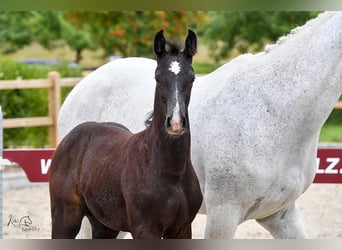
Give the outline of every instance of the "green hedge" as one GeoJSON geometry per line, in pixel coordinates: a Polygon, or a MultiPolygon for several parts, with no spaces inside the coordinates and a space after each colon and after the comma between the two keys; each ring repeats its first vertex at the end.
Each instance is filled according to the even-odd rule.
{"type": "MultiPolygon", "coordinates": [[[[18,118],[23,117],[46,116],[48,113],[48,89],[24,89],[22,90],[1,90],[0,95],[0,103],[5,118],[18,118]]],[[[81,70],[77,68],[70,68],[67,63],[63,63],[50,66],[32,65],[23,64],[12,60],[0,57],[0,85],[2,80],[13,80],[18,78],[25,79],[47,79],[49,71],[59,71],[62,77],[77,77],[82,75],[81,70]]],[[[15,147],[44,147],[48,146],[48,127],[29,127],[27,128],[18,128],[4,129],[4,148],[15,147]]],[[[63,100],[70,88],[66,89],[63,89],[63,100]]]]}
{"type": "Polygon", "coordinates": [[[342,110],[340,109],[338,110],[333,110],[333,111],[328,118],[326,122],[321,130],[320,137],[320,142],[342,142],[342,110]]]}

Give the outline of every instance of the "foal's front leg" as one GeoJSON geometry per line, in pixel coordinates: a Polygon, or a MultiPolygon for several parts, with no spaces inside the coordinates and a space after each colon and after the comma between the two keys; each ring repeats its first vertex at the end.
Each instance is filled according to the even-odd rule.
{"type": "Polygon", "coordinates": [[[110,229],[98,221],[95,217],[91,216],[88,217],[91,224],[92,230],[92,238],[95,239],[114,239],[118,237],[119,231],[110,229]]]}
{"type": "Polygon", "coordinates": [[[171,231],[166,233],[163,238],[166,239],[191,239],[192,237],[192,231],[191,224],[188,224],[188,225],[181,229],[176,231],[171,231]]]}
{"type": "Polygon", "coordinates": [[[131,232],[133,239],[161,239],[162,237],[162,231],[158,229],[156,225],[141,224],[136,226],[135,225],[132,229],[131,227],[131,232]]]}
{"type": "Polygon", "coordinates": [[[61,202],[58,206],[52,206],[52,239],[71,239],[75,238],[80,228],[83,216],[83,214],[80,208],[69,204],[65,204],[61,202]]]}

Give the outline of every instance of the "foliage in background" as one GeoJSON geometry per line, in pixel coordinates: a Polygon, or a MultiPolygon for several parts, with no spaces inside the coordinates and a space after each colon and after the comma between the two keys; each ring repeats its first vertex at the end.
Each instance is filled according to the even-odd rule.
{"type": "MultiPolygon", "coordinates": [[[[70,11],[42,11],[8,12],[0,11],[0,53],[10,54],[36,41],[53,53],[54,48],[69,46],[75,53],[75,61],[79,62],[82,58],[82,52],[87,49],[102,49],[104,52],[103,56],[115,55],[128,56],[142,56],[153,57],[153,36],[160,29],[164,29],[167,37],[173,40],[180,40],[182,45],[188,28],[195,30],[201,42],[204,41],[209,47],[209,52],[215,63],[207,62],[194,62],[194,67],[197,74],[209,73],[219,66],[218,62],[228,57],[247,52],[253,53],[262,49],[265,44],[275,41],[281,36],[286,34],[293,28],[304,24],[307,20],[316,16],[319,12],[228,12],[150,11],[127,11],[123,12],[113,11],[90,12],[70,11]]],[[[0,104],[6,114],[5,118],[37,116],[44,116],[48,113],[47,102],[47,89],[36,90],[8,90],[0,92],[0,104]]],[[[68,68],[67,63],[55,65],[51,67],[26,65],[9,60],[0,56],[0,80],[21,78],[28,79],[47,78],[48,71],[57,70],[64,77],[81,75],[80,69],[68,68]]],[[[43,147],[47,145],[47,127],[35,127],[31,128],[5,129],[4,138],[5,147],[27,146],[32,147],[43,147]]],[[[322,131],[320,141],[342,141],[341,123],[342,111],[338,110],[332,113],[322,131]]],[[[63,99],[70,89],[63,89],[63,99]]]]}
{"type": "MultiPolygon", "coordinates": [[[[26,89],[22,90],[0,90],[0,104],[4,113],[4,118],[16,118],[23,117],[46,116],[48,113],[48,89],[26,89]]],[[[10,80],[19,78],[24,79],[47,79],[49,72],[54,70],[60,72],[62,77],[82,76],[80,69],[74,68],[69,68],[67,63],[58,64],[49,66],[28,65],[0,57],[0,80],[10,80]]],[[[43,147],[48,145],[48,127],[33,127],[31,128],[13,128],[4,130],[4,147],[17,147],[21,146],[36,147],[43,147]]],[[[67,94],[64,89],[64,96],[67,94]]]]}
{"type": "Polygon", "coordinates": [[[0,53],[11,53],[25,46],[25,45],[29,45],[32,41],[32,28],[31,22],[26,21],[31,18],[33,14],[30,12],[0,12],[0,53]]]}
{"type": "Polygon", "coordinates": [[[54,49],[63,46],[68,45],[71,49],[75,51],[75,62],[79,63],[82,57],[81,54],[84,49],[95,49],[98,47],[91,38],[91,34],[88,29],[80,29],[66,20],[64,11],[14,11],[12,12],[0,12],[0,52],[6,54],[12,53],[33,42],[37,42],[47,49],[54,49]]]}
{"type": "Polygon", "coordinates": [[[308,20],[317,16],[318,12],[279,12],[263,11],[233,12],[231,11],[217,12],[210,11],[208,14],[210,21],[203,31],[204,40],[209,45],[211,57],[217,62],[220,60],[229,56],[232,50],[236,49],[239,53],[254,52],[259,51],[267,44],[271,42],[275,42],[279,37],[284,35],[294,28],[302,25],[308,20]]]}
{"type": "Polygon", "coordinates": [[[215,63],[197,62],[193,62],[193,67],[196,74],[207,74],[215,70],[221,66],[221,64],[215,63]]]}
{"type": "Polygon", "coordinates": [[[104,50],[106,55],[118,54],[122,56],[145,56],[149,57],[153,56],[153,52],[152,47],[154,34],[161,29],[165,30],[167,37],[178,40],[186,35],[189,28],[195,29],[204,26],[205,17],[204,12],[174,11],[170,12],[160,11],[105,11],[101,12],[70,12],[66,13],[66,18],[69,22],[83,30],[84,29],[88,30],[91,34],[93,41],[100,46],[104,50]]]}
{"type": "MultiPolygon", "coordinates": [[[[324,126],[322,127],[320,135],[320,141],[323,142],[342,142],[342,110],[340,109],[338,110],[333,110],[333,111],[328,118],[324,126]]],[[[341,98],[342,100],[342,95],[341,98]]]]}
{"type": "Polygon", "coordinates": [[[158,30],[163,29],[171,39],[179,40],[185,36],[188,28],[194,29],[199,36],[204,38],[210,49],[210,54],[216,62],[230,55],[233,50],[242,53],[259,51],[266,43],[273,42],[279,37],[287,33],[293,28],[301,25],[318,14],[318,12],[279,12],[263,11],[253,12],[211,11],[207,12],[199,11],[74,11],[28,11],[24,12],[0,12],[0,52],[9,53],[33,42],[38,42],[46,48],[51,49],[67,44],[75,53],[75,62],[80,62],[84,50],[102,48],[105,56],[116,54],[123,56],[153,56],[152,50],[153,36],[158,30]]]}
{"type": "Polygon", "coordinates": [[[175,11],[171,12],[157,11],[104,11],[78,12],[74,11],[70,12],[64,11],[30,11],[22,12],[18,11],[16,12],[0,12],[0,52],[5,53],[12,53],[21,48],[34,42],[38,42],[47,49],[53,49],[60,46],[68,45],[71,49],[75,51],[75,62],[79,63],[82,58],[82,52],[86,49],[94,50],[92,49],[102,48],[105,56],[116,54],[123,56],[153,56],[152,47],[154,34],[160,29],[165,29],[168,36],[172,38],[179,38],[185,36],[188,28],[199,29],[204,26],[205,16],[204,12],[193,12],[175,11]]]}

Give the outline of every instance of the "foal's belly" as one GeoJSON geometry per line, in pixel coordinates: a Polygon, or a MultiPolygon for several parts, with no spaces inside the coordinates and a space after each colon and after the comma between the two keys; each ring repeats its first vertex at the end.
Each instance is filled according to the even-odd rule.
{"type": "Polygon", "coordinates": [[[120,196],[115,194],[111,194],[110,196],[99,196],[99,195],[87,197],[86,201],[88,209],[95,218],[104,225],[114,230],[123,231],[129,231],[129,226],[128,228],[126,209],[123,201],[120,196]]]}

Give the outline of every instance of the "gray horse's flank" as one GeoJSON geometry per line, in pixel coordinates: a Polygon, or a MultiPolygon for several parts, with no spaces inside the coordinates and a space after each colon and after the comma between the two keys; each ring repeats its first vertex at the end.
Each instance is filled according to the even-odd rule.
{"type": "MultiPolygon", "coordinates": [[[[305,238],[306,234],[295,201],[311,184],[316,171],[316,155],[319,132],[342,92],[342,12],[325,12],[303,26],[296,29],[260,54],[240,56],[211,73],[195,79],[189,108],[192,136],[192,161],[199,179],[204,198],[204,205],[201,211],[207,214],[205,238],[233,238],[238,225],[246,220],[255,219],[276,238],[305,238]]],[[[141,58],[128,58],[114,61],[101,67],[82,80],[69,95],[62,107],[59,118],[59,132],[62,137],[77,124],[88,120],[121,122],[134,132],[144,129],[145,116],[152,108],[155,61],[141,58]],[[139,96],[138,102],[130,95],[139,96]]]]}

